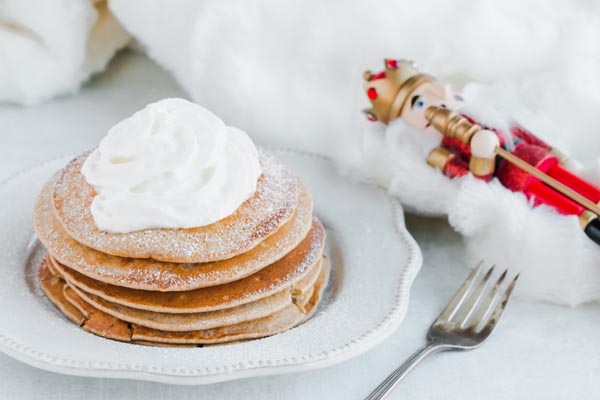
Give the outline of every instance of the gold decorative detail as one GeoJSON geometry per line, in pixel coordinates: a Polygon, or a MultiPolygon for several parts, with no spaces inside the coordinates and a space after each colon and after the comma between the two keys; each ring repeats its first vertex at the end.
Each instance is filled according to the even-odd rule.
{"type": "Polygon", "coordinates": [[[469,163],[469,169],[474,175],[479,176],[487,176],[493,174],[495,169],[495,158],[482,158],[471,156],[469,163]]]}
{"type": "Polygon", "coordinates": [[[427,163],[431,166],[440,170],[440,171],[444,171],[446,164],[455,157],[455,154],[451,152],[447,149],[442,147],[438,147],[430,152],[427,158],[427,163]]]}
{"type": "Polygon", "coordinates": [[[466,118],[461,115],[456,113],[449,109],[443,107],[431,106],[425,111],[425,117],[432,126],[441,133],[448,136],[459,139],[463,143],[469,145],[472,137],[475,133],[481,129],[479,125],[469,122],[466,118]]]}
{"type": "Polygon", "coordinates": [[[550,149],[550,152],[556,156],[560,164],[563,164],[567,162],[569,158],[561,151],[558,149],[553,147],[553,148],[550,149]]]}
{"type": "MultiPolygon", "coordinates": [[[[445,135],[458,139],[464,144],[469,145],[474,134],[482,128],[479,125],[471,123],[464,117],[446,108],[435,106],[430,106],[425,113],[426,118],[436,130],[445,135]]],[[[515,165],[533,176],[541,180],[541,181],[595,214],[600,216],[600,204],[596,204],[564,184],[551,177],[520,158],[501,147],[496,147],[494,151],[496,155],[515,165]]]]}
{"type": "Polygon", "coordinates": [[[585,210],[584,212],[579,215],[579,219],[582,229],[586,229],[587,225],[593,220],[599,217],[597,215],[589,210],[585,210]]]}
{"type": "Polygon", "coordinates": [[[375,89],[377,96],[371,99],[372,107],[364,112],[374,115],[377,120],[386,124],[398,117],[404,105],[412,92],[419,86],[425,83],[434,81],[434,78],[421,73],[415,68],[411,62],[404,60],[398,60],[392,68],[384,61],[385,69],[385,76],[374,79],[376,76],[367,70],[362,76],[366,81],[364,88],[365,92],[375,89]]]}
{"type": "Polygon", "coordinates": [[[389,116],[389,120],[393,120],[399,116],[409,98],[410,98],[413,91],[423,84],[435,81],[432,77],[423,74],[419,74],[410,78],[401,86],[395,99],[390,108],[388,116],[389,116]]]}

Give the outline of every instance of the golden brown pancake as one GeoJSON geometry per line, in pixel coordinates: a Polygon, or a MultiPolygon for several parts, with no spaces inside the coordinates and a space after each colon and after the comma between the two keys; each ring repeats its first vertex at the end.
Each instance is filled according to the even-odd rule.
{"type": "Polygon", "coordinates": [[[51,179],[43,188],[36,203],[34,213],[34,226],[39,238],[49,253],[61,263],[72,269],[96,280],[114,285],[138,289],[160,291],[184,291],[227,283],[252,274],[278,260],[298,245],[306,236],[312,224],[312,201],[310,195],[303,184],[298,183],[299,197],[297,207],[290,221],[281,226],[277,231],[248,252],[226,260],[199,264],[166,263],[149,259],[134,259],[108,255],[81,244],[69,236],[55,216],[51,203],[51,195],[54,179],[51,179]]]}
{"type": "Polygon", "coordinates": [[[109,302],[97,296],[87,293],[73,285],[70,288],[83,300],[99,310],[121,320],[150,328],[168,331],[186,331],[212,328],[234,324],[271,315],[292,303],[292,298],[289,292],[283,291],[257,301],[226,309],[201,313],[177,314],[160,313],[137,309],[109,302]]]}
{"type": "Polygon", "coordinates": [[[306,313],[307,311],[306,305],[309,304],[309,301],[312,297],[314,293],[314,286],[310,286],[304,293],[299,294],[299,295],[294,297],[294,302],[300,310],[302,312],[306,313]]]}
{"type": "Polygon", "coordinates": [[[302,310],[295,305],[290,305],[281,310],[267,317],[234,325],[212,329],[184,332],[168,332],[151,329],[134,325],[132,337],[134,341],[141,341],[182,344],[212,344],[251,339],[268,336],[285,331],[305,321],[313,315],[327,285],[330,271],[328,263],[324,263],[324,267],[315,285],[312,297],[302,310]]]}
{"type": "Polygon", "coordinates": [[[66,267],[59,263],[55,263],[55,267],[69,284],[111,302],[142,310],[169,313],[192,313],[212,311],[238,306],[267,297],[292,286],[310,273],[314,268],[318,268],[318,264],[322,256],[326,234],[322,224],[314,218],[312,228],[304,240],[283,258],[251,275],[242,279],[221,285],[181,292],[155,292],[133,289],[107,284],[97,281],[66,267]]]}
{"type": "Polygon", "coordinates": [[[282,332],[304,321],[314,313],[329,279],[330,269],[328,262],[324,262],[318,279],[315,283],[312,297],[304,306],[304,312],[294,305],[290,305],[275,313],[266,317],[233,325],[211,329],[182,332],[168,332],[141,327],[135,324],[128,324],[96,309],[82,299],[59,278],[52,276],[47,266],[47,261],[43,260],[40,266],[39,275],[42,288],[50,300],[62,311],[68,310],[81,317],[73,319],[85,329],[90,332],[106,338],[148,345],[173,345],[177,346],[195,344],[211,344],[231,342],[267,336],[282,332]]]}
{"type": "Polygon", "coordinates": [[[45,257],[41,262],[38,272],[38,277],[42,291],[44,292],[46,296],[66,317],[77,325],[81,325],[85,320],[84,315],[70,303],[64,299],[63,290],[65,283],[61,278],[53,274],[50,269],[50,263],[45,257]]]}
{"type": "Polygon", "coordinates": [[[66,283],[63,288],[63,292],[64,298],[81,312],[85,319],[81,326],[84,330],[106,338],[122,341],[130,341],[132,331],[130,325],[123,321],[97,310],[77,296],[77,295],[66,283]]]}
{"type": "Polygon", "coordinates": [[[161,313],[137,309],[113,303],[79,289],[76,285],[70,286],[83,300],[95,308],[121,320],[154,329],[169,331],[188,331],[213,328],[235,324],[246,321],[262,318],[274,313],[293,303],[302,307],[312,295],[313,286],[319,275],[320,267],[298,282],[294,286],[259,300],[238,306],[221,310],[200,313],[178,314],[161,313]]]}
{"type": "Polygon", "coordinates": [[[81,167],[88,154],[81,155],[70,162],[59,174],[54,186],[52,200],[56,215],[67,234],[79,242],[104,253],[131,258],[151,258],[161,261],[183,263],[200,263],[227,259],[246,252],[274,233],[291,218],[297,206],[297,178],[282,163],[260,151],[260,161],[263,174],[259,180],[255,195],[244,203],[230,216],[207,226],[188,229],[149,229],[127,233],[112,233],[101,231],[96,227],[91,211],[91,203],[96,193],[93,187],[87,183],[81,172],[81,167]]]}
{"type": "Polygon", "coordinates": [[[131,329],[126,323],[106,314],[98,313],[91,307],[82,302],[75,302],[72,298],[72,293],[67,290],[68,288],[64,280],[51,274],[48,261],[45,258],[41,263],[38,272],[38,276],[42,290],[50,301],[70,320],[87,331],[98,335],[104,337],[116,340],[127,341],[131,341],[131,329]]]}

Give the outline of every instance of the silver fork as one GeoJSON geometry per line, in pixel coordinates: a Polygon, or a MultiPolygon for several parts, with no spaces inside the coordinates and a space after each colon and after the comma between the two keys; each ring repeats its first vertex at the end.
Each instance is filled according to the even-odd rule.
{"type": "Polygon", "coordinates": [[[427,356],[441,351],[454,350],[469,350],[477,348],[488,338],[502,315],[519,275],[515,276],[510,283],[503,285],[509,270],[505,270],[495,282],[491,283],[494,266],[488,269],[484,268],[482,261],[470,274],[432,325],[428,331],[426,345],[416,352],[382,382],[365,400],[384,399],[406,375],[411,371],[427,356]]]}

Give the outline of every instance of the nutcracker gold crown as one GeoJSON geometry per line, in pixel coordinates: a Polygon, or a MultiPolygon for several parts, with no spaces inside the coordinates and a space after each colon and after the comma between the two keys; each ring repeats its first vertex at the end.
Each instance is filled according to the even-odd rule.
{"type": "Polygon", "coordinates": [[[369,120],[382,122],[386,124],[392,120],[399,116],[407,100],[415,89],[419,86],[425,83],[434,81],[434,78],[419,72],[411,61],[402,60],[384,59],[385,70],[377,74],[373,74],[369,71],[364,72],[364,78],[366,82],[364,86],[365,91],[372,104],[372,108],[363,110],[369,120]]]}

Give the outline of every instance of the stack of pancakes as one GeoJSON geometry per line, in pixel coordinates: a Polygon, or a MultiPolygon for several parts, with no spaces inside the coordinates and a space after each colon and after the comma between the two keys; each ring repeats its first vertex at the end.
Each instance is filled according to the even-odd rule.
{"type": "Polygon", "coordinates": [[[35,231],[48,252],[39,267],[40,284],[47,297],[66,317],[86,330],[106,338],[143,344],[180,346],[222,343],[272,335],[296,326],[310,317],[317,307],[328,281],[330,268],[324,256],[325,230],[314,216],[311,197],[303,183],[279,161],[261,151],[260,160],[263,173],[258,182],[255,194],[228,217],[208,226],[189,229],[149,229],[126,233],[111,233],[99,230],[94,222],[90,207],[96,193],[81,174],[81,167],[88,154],[75,158],[43,187],[35,206],[35,231]]]}

